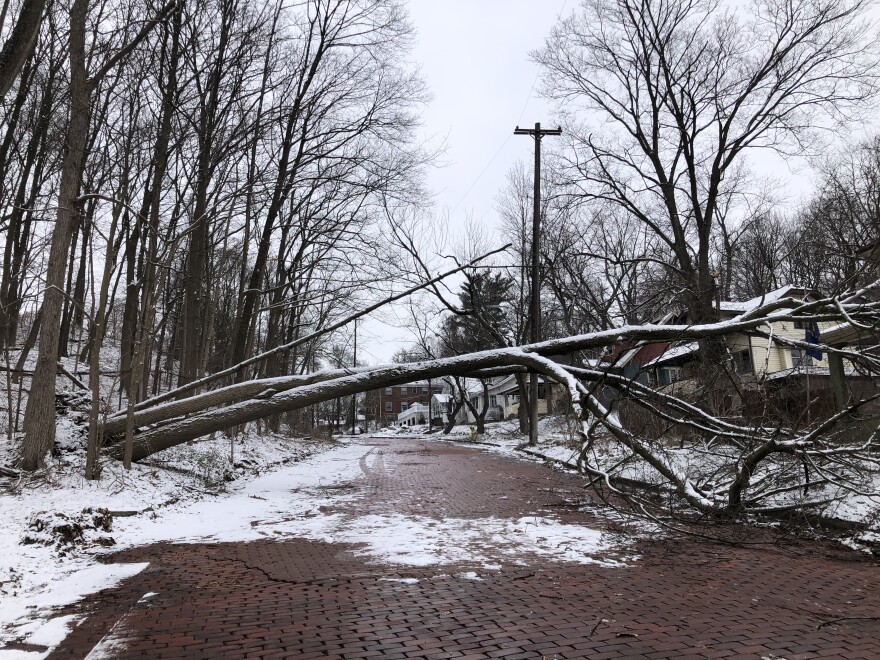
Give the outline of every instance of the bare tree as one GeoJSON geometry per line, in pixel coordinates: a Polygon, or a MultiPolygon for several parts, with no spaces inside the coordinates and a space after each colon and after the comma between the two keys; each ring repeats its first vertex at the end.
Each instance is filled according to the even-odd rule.
{"type": "MultiPolygon", "coordinates": [[[[32,53],[36,43],[46,5],[46,0],[23,0],[18,18],[0,52],[0,99],[2,99],[13,85],[16,78],[32,53]]],[[[5,22],[8,2],[4,2],[0,22],[1,27],[5,22]]]]}
{"type": "Polygon", "coordinates": [[[869,4],[860,0],[783,0],[725,7],[711,0],[585,0],[577,12],[560,21],[535,58],[545,70],[547,96],[560,104],[568,120],[570,183],[584,199],[612,203],[645,225],[671,258],[666,268],[679,286],[677,297],[688,309],[694,322],[714,321],[719,276],[713,257],[713,244],[721,226],[733,227],[748,211],[742,196],[753,183],[742,167],[759,148],[786,154],[803,152],[812,136],[810,127],[854,118],[853,112],[876,93],[877,57],[873,32],[864,15],[869,4]]]}

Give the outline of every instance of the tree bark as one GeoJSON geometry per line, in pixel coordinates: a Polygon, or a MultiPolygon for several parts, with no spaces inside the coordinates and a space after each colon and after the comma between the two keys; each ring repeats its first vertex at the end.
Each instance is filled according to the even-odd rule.
{"type": "Polygon", "coordinates": [[[2,99],[12,86],[16,77],[24,64],[30,56],[36,43],[46,3],[46,0],[24,0],[19,14],[19,18],[0,53],[0,99],[2,99]]]}

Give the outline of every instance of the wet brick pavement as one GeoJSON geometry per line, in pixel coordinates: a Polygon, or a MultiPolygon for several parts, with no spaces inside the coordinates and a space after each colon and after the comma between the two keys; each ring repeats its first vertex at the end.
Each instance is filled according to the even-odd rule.
{"type": "MultiPolygon", "coordinates": [[[[739,547],[692,539],[644,538],[629,546],[640,558],[622,569],[525,557],[491,572],[480,566],[401,567],[373,563],[356,553],[358,547],[300,539],[217,544],[157,545],[117,553],[112,561],[150,561],[149,568],[120,586],[93,596],[74,610],[88,616],[49,657],[188,658],[664,658],[880,658],[880,620],[880,582],[877,564],[822,544],[798,543],[739,547]],[[458,573],[475,570],[482,580],[463,579],[458,573]],[[416,578],[407,583],[387,578],[416,578]]],[[[571,504],[589,500],[580,477],[480,450],[435,441],[364,440],[372,460],[362,459],[363,476],[351,485],[358,496],[342,501],[334,511],[355,514],[395,513],[438,518],[517,518],[544,510],[565,521],[608,530],[615,524],[571,504]]]]}

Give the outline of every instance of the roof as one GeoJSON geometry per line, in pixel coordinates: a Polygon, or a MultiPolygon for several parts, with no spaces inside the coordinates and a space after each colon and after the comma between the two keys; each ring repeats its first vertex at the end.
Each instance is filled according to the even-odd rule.
{"type": "Polygon", "coordinates": [[[858,340],[861,333],[859,328],[846,321],[820,331],[820,342],[831,345],[839,345],[858,340]]]}
{"type": "Polygon", "coordinates": [[[654,366],[697,352],[699,346],[697,342],[689,342],[669,347],[656,358],[644,364],[645,367],[654,366]]]}
{"type": "Polygon", "coordinates": [[[738,314],[747,312],[766,304],[772,303],[784,298],[789,297],[803,298],[812,291],[798,285],[793,285],[789,284],[772,291],[768,292],[745,301],[738,302],[734,301],[720,301],[720,311],[734,312],[738,314]]]}
{"type": "Polygon", "coordinates": [[[398,421],[421,414],[427,413],[429,409],[427,405],[418,403],[408,406],[407,410],[401,411],[397,416],[398,421]]]}
{"type": "MultiPolygon", "coordinates": [[[[781,370],[766,375],[766,381],[778,380],[792,376],[804,376],[808,375],[819,376],[830,376],[830,368],[815,366],[800,365],[796,367],[781,370]]],[[[854,370],[845,370],[848,376],[854,370]]]]}

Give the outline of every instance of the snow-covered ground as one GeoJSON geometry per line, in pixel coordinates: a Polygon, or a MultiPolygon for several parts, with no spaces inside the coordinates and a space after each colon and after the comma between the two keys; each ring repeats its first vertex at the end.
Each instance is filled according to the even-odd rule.
{"type": "MultiPolygon", "coordinates": [[[[545,460],[564,469],[575,469],[580,450],[564,416],[559,415],[542,418],[539,422],[539,446],[526,447],[527,438],[519,432],[516,419],[486,424],[486,434],[478,436],[477,442],[491,450],[528,460],[545,460]]],[[[880,473],[864,475],[867,480],[873,477],[873,485],[869,484],[863,489],[865,494],[859,494],[832,487],[825,488],[835,499],[818,510],[821,515],[841,521],[867,525],[868,530],[837,539],[853,548],[875,554],[880,546],[880,497],[873,493],[880,493],[880,473]]],[[[681,474],[688,475],[697,480],[700,475],[710,474],[724,464],[731,465],[736,463],[737,453],[731,448],[720,444],[700,451],[689,445],[683,449],[668,446],[664,451],[665,458],[681,474]]],[[[426,435],[427,427],[393,428],[387,430],[385,434],[436,438],[467,443],[473,439],[467,426],[458,426],[447,437],[437,433],[426,435]]],[[[663,481],[655,470],[642,461],[629,462],[614,471],[617,476],[649,483],[659,483],[663,481]]],[[[615,443],[608,443],[590,457],[605,470],[618,465],[625,455],[623,447],[615,443]]],[[[821,499],[814,488],[807,498],[800,489],[780,496],[776,504],[792,504],[802,499],[821,499]]],[[[772,470],[774,465],[768,462],[763,469],[772,470]]]]}
{"type": "MultiPolygon", "coordinates": [[[[58,609],[96,591],[112,586],[144,569],[146,564],[108,565],[97,563],[96,557],[107,552],[156,542],[248,541],[269,538],[300,538],[357,544],[364,560],[403,566],[447,566],[465,563],[485,571],[499,570],[501,563],[522,563],[526,557],[623,567],[631,560],[621,539],[583,526],[564,524],[545,512],[516,519],[440,519],[389,512],[358,515],[339,512],[339,505],[360,495],[356,488],[337,488],[362,476],[362,465],[381,460],[392,469],[375,449],[358,442],[318,443],[279,437],[248,437],[235,441],[233,468],[229,464],[229,440],[208,440],[160,453],[153,464],[135,465],[129,474],[114,463],[107,464],[102,480],[90,483],[82,478],[81,453],[64,454],[42,477],[47,481],[0,493],[0,596],[0,658],[42,658],[49,653],[2,649],[9,641],[52,648],[60,644],[77,620],[57,614],[58,609]]],[[[490,450],[512,453],[521,440],[512,424],[493,425],[490,450]]],[[[466,428],[455,437],[463,439],[470,436],[466,428]]],[[[479,579],[476,572],[462,579],[479,579]]]]}

